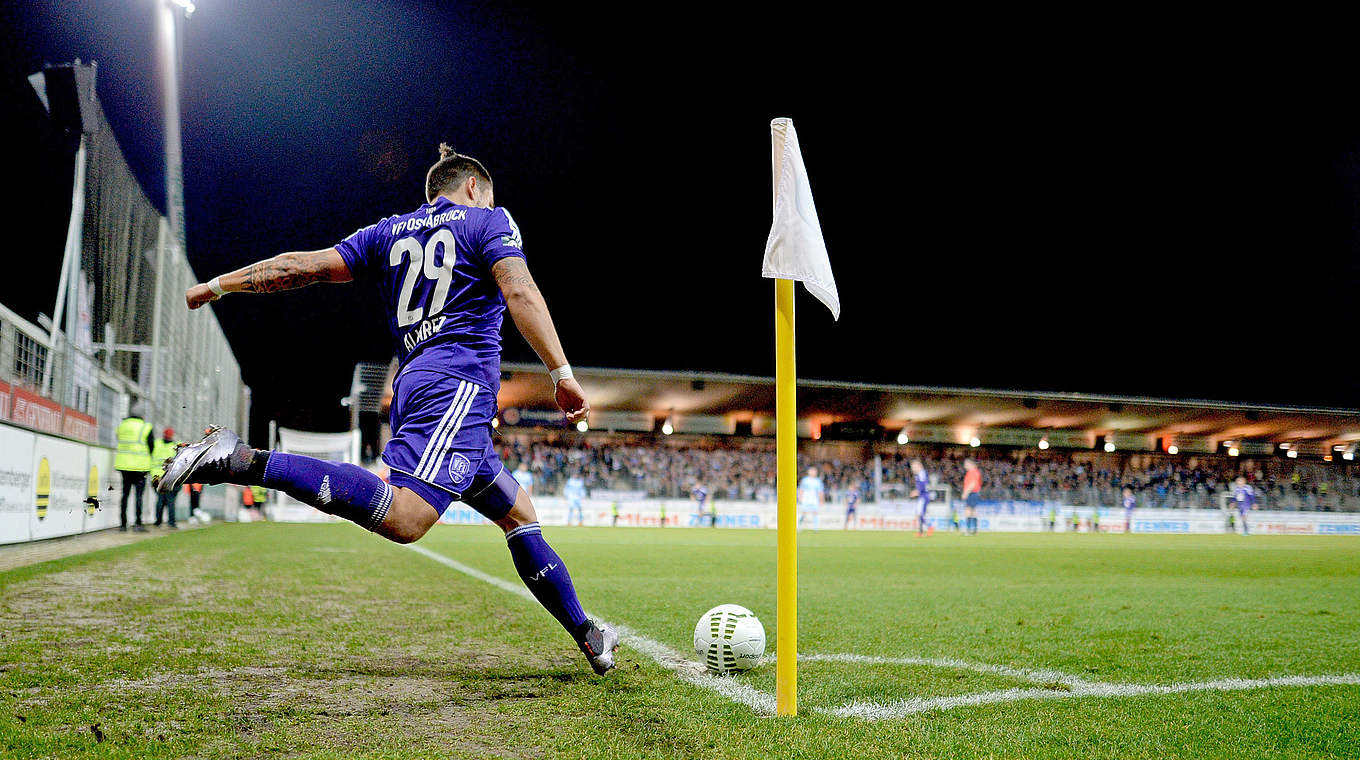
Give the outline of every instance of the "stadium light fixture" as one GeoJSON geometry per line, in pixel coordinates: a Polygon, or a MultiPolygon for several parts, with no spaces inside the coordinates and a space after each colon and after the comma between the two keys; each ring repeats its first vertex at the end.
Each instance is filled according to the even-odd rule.
{"type": "Polygon", "coordinates": [[[1050,446],[1050,442],[1046,436],[1039,441],[1038,446],[1039,450],[1047,450],[1050,446]]]}
{"type": "Polygon", "coordinates": [[[1292,459],[1298,457],[1298,451],[1292,448],[1287,451],[1287,457],[1292,459]]]}
{"type": "Polygon", "coordinates": [[[1279,443],[1279,448],[1283,450],[1289,450],[1291,447],[1289,443],[1281,443],[1280,445],[1279,443]]]}
{"type": "Polygon", "coordinates": [[[1240,452],[1237,447],[1230,447],[1227,454],[1231,457],[1235,457],[1239,456],[1240,452]]]}
{"type": "Polygon", "coordinates": [[[896,437],[896,442],[900,445],[906,445],[909,441],[909,437],[906,428],[900,431],[896,437]]]}
{"type": "Polygon", "coordinates": [[[1115,444],[1111,441],[1107,441],[1104,445],[1104,451],[1107,453],[1113,453],[1117,450],[1115,444]]]}
{"type": "Polygon", "coordinates": [[[1171,455],[1176,455],[1180,452],[1176,445],[1170,445],[1167,449],[1167,453],[1171,455]]]}
{"type": "Polygon", "coordinates": [[[970,439],[969,443],[970,447],[974,447],[975,448],[980,446],[980,440],[976,435],[970,439]]]}
{"type": "Polygon", "coordinates": [[[1355,451],[1345,451],[1342,456],[1345,461],[1353,461],[1355,457],[1355,451]]]}
{"type": "Polygon", "coordinates": [[[1345,451],[1346,447],[1343,445],[1334,445],[1333,451],[1340,452],[1345,451]]]}
{"type": "Polygon", "coordinates": [[[671,417],[668,416],[662,426],[662,434],[669,436],[674,432],[674,426],[671,417]]]}
{"type": "Polygon", "coordinates": [[[589,427],[587,421],[583,419],[576,424],[576,428],[579,432],[583,433],[588,431],[589,427]]]}
{"type": "Polygon", "coordinates": [[[1326,462],[1332,462],[1334,457],[1330,454],[1328,454],[1323,456],[1323,461],[1326,462]]]}

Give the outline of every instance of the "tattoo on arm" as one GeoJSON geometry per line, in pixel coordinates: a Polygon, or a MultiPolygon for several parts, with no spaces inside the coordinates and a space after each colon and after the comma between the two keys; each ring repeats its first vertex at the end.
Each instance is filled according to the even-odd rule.
{"type": "Polygon", "coordinates": [[[269,293],[303,287],[326,279],[325,252],[316,252],[278,256],[250,265],[243,274],[242,290],[246,292],[259,293],[269,293]]]}
{"type": "Polygon", "coordinates": [[[512,256],[500,260],[493,267],[493,274],[501,290],[505,291],[523,287],[537,290],[537,287],[524,261],[518,257],[512,256]]]}

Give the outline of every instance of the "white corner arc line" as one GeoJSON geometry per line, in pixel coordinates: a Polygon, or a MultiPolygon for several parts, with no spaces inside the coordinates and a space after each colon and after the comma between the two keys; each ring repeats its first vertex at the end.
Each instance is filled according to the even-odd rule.
{"type": "Polygon", "coordinates": [[[965,707],[1024,700],[1063,699],[1081,697],[1120,697],[1176,694],[1200,691],[1233,691],[1277,687],[1292,687],[1338,685],[1360,685],[1360,673],[1316,676],[1286,676],[1257,679],[1230,679],[1162,685],[1149,684],[1092,683],[1067,691],[1035,688],[1013,689],[936,698],[915,698],[886,703],[878,703],[857,701],[825,712],[836,716],[875,720],[901,718],[925,712],[942,711],[965,707]]]}
{"type": "MultiPolygon", "coordinates": [[[[610,623],[618,631],[622,644],[648,657],[661,666],[673,672],[683,681],[715,693],[730,700],[744,705],[761,714],[775,714],[775,697],[739,680],[711,675],[700,664],[689,659],[670,647],[640,634],[626,626],[610,623]]],[[[408,544],[408,548],[450,568],[537,604],[537,600],[527,588],[487,573],[420,546],[408,544]]],[[[600,618],[586,611],[587,616],[602,623],[600,618]]]]}

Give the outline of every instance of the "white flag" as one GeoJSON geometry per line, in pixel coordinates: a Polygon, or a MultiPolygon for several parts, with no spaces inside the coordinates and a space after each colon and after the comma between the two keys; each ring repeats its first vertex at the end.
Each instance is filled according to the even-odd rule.
{"type": "Polygon", "coordinates": [[[771,123],[774,184],[774,217],[764,256],[762,273],[764,277],[802,281],[809,292],[831,310],[834,320],[839,318],[840,302],[795,130],[789,118],[776,118],[771,123]]]}

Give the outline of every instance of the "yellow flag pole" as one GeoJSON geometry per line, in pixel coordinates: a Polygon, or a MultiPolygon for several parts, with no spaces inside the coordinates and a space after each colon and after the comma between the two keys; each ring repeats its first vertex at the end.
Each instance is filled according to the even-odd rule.
{"type": "Polygon", "coordinates": [[[794,349],[794,280],[775,279],[776,327],[777,506],[777,671],[776,706],[778,715],[797,715],[797,530],[796,498],[797,476],[796,452],[797,432],[795,354],[794,349]]]}

